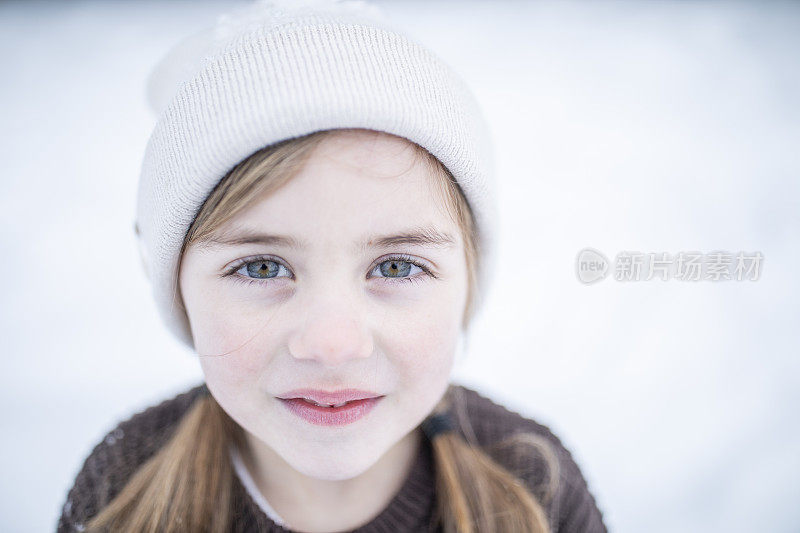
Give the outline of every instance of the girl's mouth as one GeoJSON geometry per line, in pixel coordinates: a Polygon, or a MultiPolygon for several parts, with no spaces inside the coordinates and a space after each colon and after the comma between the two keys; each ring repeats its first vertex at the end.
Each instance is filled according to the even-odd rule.
{"type": "Polygon", "coordinates": [[[305,398],[280,399],[283,404],[294,414],[313,424],[329,426],[336,425],[345,425],[356,421],[367,415],[384,396],[347,401],[335,404],[321,404],[305,398]]]}

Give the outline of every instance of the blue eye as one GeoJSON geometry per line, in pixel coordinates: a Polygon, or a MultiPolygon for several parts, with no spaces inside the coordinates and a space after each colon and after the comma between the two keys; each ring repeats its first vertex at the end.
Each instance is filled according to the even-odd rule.
{"type": "Polygon", "coordinates": [[[398,258],[394,259],[386,260],[377,265],[376,269],[381,273],[383,278],[397,279],[403,281],[417,280],[408,276],[414,267],[421,272],[426,272],[419,264],[411,261],[398,258]]]}
{"type": "Polygon", "coordinates": [[[234,271],[247,278],[254,279],[266,279],[278,277],[279,272],[283,269],[288,272],[288,270],[283,264],[264,258],[245,262],[239,264],[234,271]]]}
{"type": "MultiPolygon", "coordinates": [[[[248,284],[252,283],[269,284],[271,279],[280,278],[294,279],[288,268],[282,263],[266,257],[257,257],[240,261],[229,270],[225,275],[231,277],[234,281],[248,284]],[[279,275],[282,270],[288,275],[279,275]]],[[[371,273],[380,272],[376,277],[387,283],[406,282],[414,283],[419,282],[428,277],[436,278],[432,271],[423,264],[408,256],[403,255],[390,258],[379,263],[372,269],[371,273]],[[418,270],[415,274],[414,269],[418,270]]]]}

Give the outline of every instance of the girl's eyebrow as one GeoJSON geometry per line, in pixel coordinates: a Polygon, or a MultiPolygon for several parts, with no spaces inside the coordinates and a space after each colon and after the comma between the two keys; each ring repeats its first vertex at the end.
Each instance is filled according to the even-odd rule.
{"type": "Polygon", "coordinates": [[[355,248],[360,250],[364,250],[368,248],[385,248],[400,245],[415,245],[419,246],[448,248],[455,245],[456,241],[453,236],[446,232],[441,232],[434,227],[429,225],[410,229],[394,235],[374,236],[366,239],[361,243],[356,243],[355,248]]]}
{"type": "MultiPolygon", "coordinates": [[[[435,227],[429,225],[409,229],[396,234],[372,236],[354,244],[354,251],[358,252],[371,248],[386,248],[401,245],[413,245],[438,248],[448,248],[455,245],[456,241],[450,233],[438,231],[435,227]]],[[[212,235],[198,241],[196,245],[200,249],[241,246],[251,244],[258,244],[295,249],[300,249],[308,247],[308,243],[288,236],[264,234],[246,228],[212,235]]]]}

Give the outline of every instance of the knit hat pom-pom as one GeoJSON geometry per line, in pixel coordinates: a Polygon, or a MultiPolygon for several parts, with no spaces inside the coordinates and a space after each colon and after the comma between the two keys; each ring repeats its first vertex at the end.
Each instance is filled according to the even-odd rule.
{"type": "Polygon", "coordinates": [[[388,23],[388,19],[378,7],[363,0],[257,0],[252,3],[233,10],[218,17],[214,33],[215,45],[221,46],[230,39],[247,32],[251,29],[266,27],[274,27],[295,20],[311,16],[333,15],[338,17],[347,16],[378,22],[388,23]]]}

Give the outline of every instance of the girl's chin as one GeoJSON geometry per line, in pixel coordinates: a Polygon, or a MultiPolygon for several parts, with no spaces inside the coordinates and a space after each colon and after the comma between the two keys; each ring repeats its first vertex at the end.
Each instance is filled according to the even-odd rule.
{"type": "Polygon", "coordinates": [[[350,450],[346,453],[332,451],[326,446],[320,446],[316,449],[306,449],[299,453],[295,445],[287,456],[281,455],[284,461],[297,472],[310,478],[334,481],[352,479],[362,474],[375,464],[382,454],[372,450],[367,450],[362,447],[350,450]]]}

